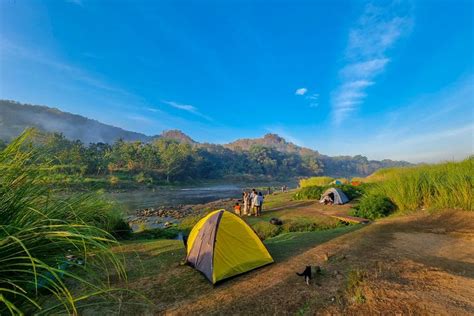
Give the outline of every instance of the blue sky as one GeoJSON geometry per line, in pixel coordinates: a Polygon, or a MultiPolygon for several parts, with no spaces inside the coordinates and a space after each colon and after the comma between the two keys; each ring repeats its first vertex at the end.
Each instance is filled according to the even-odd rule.
{"type": "Polygon", "coordinates": [[[153,135],[168,129],[181,129],[198,141],[222,143],[245,137],[259,137],[268,132],[277,133],[291,141],[329,155],[362,154],[372,159],[388,158],[431,162],[464,158],[474,151],[474,2],[470,1],[311,1],[290,0],[162,1],[105,1],[81,0],[21,1],[5,0],[0,2],[0,98],[51,106],[131,130],[153,135]]]}

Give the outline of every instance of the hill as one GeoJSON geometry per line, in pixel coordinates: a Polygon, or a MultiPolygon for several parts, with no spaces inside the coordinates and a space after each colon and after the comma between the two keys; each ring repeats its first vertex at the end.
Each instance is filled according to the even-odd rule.
{"type": "Polygon", "coordinates": [[[303,155],[319,155],[318,152],[305,147],[301,147],[290,142],[288,142],[283,138],[276,134],[268,133],[263,138],[249,139],[239,139],[235,141],[228,144],[222,145],[225,147],[234,150],[249,150],[253,146],[261,146],[265,147],[272,148],[278,151],[288,153],[295,153],[303,155]]]}
{"type": "Polygon", "coordinates": [[[122,139],[126,141],[148,141],[152,138],[140,133],[128,131],[121,128],[105,124],[82,116],[61,111],[55,108],[43,106],[24,104],[8,100],[0,100],[0,139],[9,140],[19,135],[22,131],[28,127],[34,127],[47,132],[61,132],[66,138],[74,140],[78,139],[85,143],[96,143],[100,142],[107,143],[112,143],[118,139],[122,139]]]}
{"type": "MultiPolygon", "coordinates": [[[[207,170],[207,176],[220,177],[223,172],[215,172],[220,170],[230,174],[239,173],[275,174],[284,172],[286,176],[308,176],[321,174],[339,177],[366,176],[381,168],[404,166],[411,165],[407,162],[387,160],[376,161],[360,155],[352,156],[339,156],[333,157],[322,154],[315,150],[296,145],[275,134],[266,134],[262,138],[248,139],[239,139],[226,145],[220,145],[197,142],[180,130],[172,130],[164,131],[161,135],[151,136],[135,132],[129,131],[78,115],[65,112],[50,107],[25,104],[7,100],[0,100],[0,139],[8,141],[17,136],[28,127],[34,127],[50,133],[62,133],[68,140],[80,140],[83,144],[96,143],[105,143],[110,145],[120,139],[126,142],[139,141],[145,144],[150,144],[153,140],[162,139],[170,139],[189,146],[198,152],[199,159],[194,156],[193,161],[201,161],[202,165],[198,168],[207,170]],[[208,163],[205,167],[203,161],[208,163]]],[[[132,166],[145,159],[138,154],[129,162],[132,166]]]]}
{"type": "Polygon", "coordinates": [[[243,150],[248,151],[254,146],[260,146],[274,149],[280,152],[292,154],[297,154],[308,159],[312,158],[316,160],[322,169],[324,174],[339,177],[345,177],[357,175],[368,175],[381,168],[408,166],[412,164],[405,161],[394,161],[389,159],[385,159],[380,161],[374,160],[368,160],[368,158],[360,155],[352,156],[329,156],[321,154],[318,151],[296,145],[275,134],[266,134],[263,138],[249,139],[240,139],[222,146],[234,150],[243,150]]]}

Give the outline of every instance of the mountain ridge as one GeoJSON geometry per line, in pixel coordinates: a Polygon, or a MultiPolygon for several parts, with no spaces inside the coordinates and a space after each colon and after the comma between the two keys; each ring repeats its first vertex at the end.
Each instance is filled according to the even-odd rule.
{"type": "Polygon", "coordinates": [[[8,141],[19,135],[25,128],[34,127],[47,132],[60,132],[67,138],[73,140],[80,139],[84,144],[101,142],[110,144],[120,139],[127,141],[133,141],[150,142],[156,139],[168,139],[202,148],[215,148],[219,147],[235,151],[248,151],[255,146],[265,147],[288,154],[296,154],[301,156],[321,160],[327,168],[337,170],[337,162],[349,162],[364,165],[375,164],[379,167],[387,167],[405,165],[411,165],[407,162],[385,159],[380,161],[367,159],[367,157],[361,155],[351,156],[330,156],[324,155],[315,150],[297,145],[288,141],[276,134],[269,133],[260,138],[245,138],[221,145],[197,142],[188,135],[177,129],[163,131],[160,135],[149,136],[142,133],[133,132],[76,114],[63,111],[56,108],[40,105],[23,104],[19,102],[10,100],[0,100],[0,139],[8,141]]]}

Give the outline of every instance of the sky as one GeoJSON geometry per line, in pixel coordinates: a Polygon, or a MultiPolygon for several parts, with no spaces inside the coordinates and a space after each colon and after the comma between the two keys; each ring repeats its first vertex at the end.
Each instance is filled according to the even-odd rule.
{"type": "Polygon", "coordinates": [[[474,1],[452,0],[394,1],[252,0],[201,1],[163,0],[48,0],[0,0],[0,98],[54,107],[130,130],[152,135],[160,134],[163,130],[180,129],[199,142],[226,143],[241,138],[256,138],[268,133],[276,133],[290,141],[329,155],[364,155],[371,159],[394,159],[415,162],[433,162],[462,159],[474,153],[474,1]]]}

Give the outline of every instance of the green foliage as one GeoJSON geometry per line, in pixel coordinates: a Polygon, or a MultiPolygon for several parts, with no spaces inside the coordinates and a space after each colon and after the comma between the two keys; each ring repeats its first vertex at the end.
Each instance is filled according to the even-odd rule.
{"type": "Polygon", "coordinates": [[[363,194],[366,190],[368,186],[369,185],[362,184],[364,185],[355,186],[348,184],[343,184],[341,185],[337,185],[336,187],[340,188],[346,195],[349,199],[350,200],[356,199],[362,196],[363,194]]]}
{"type": "MultiPolygon", "coordinates": [[[[266,179],[270,178],[307,177],[323,173],[334,174],[334,170],[344,170],[344,174],[352,175],[359,174],[368,174],[378,168],[395,164],[395,162],[372,162],[361,156],[351,157],[323,157],[316,152],[289,144],[279,137],[275,138],[282,145],[275,147],[273,142],[260,144],[251,139],[244,150],[237,147],[228,148],[220,145],[200,144],[178,137],[177,139],[159,138],[147,143],[138,141],[130,142],[119,140],[111,145],[103,143],[92,143],[86,146],[80,140],[70,140],[58,133],[37,133],[31,139],[31,145],[38,148],[43,154],[44,161],[50,163],[52,167],[48,176],[48,183],[64,186],[78,186],[82,183],[88,186],[117,187],[186,181],[196,179],[217,179],[225,177],[240,177],[246,179],[266,179]],[[92,179],[101,178],[105,181],[90,181],[85,183],[85,177],[92,179]]],[[[323,185],[327,177],[318,177],[301,181],[305,186],[313,184],[323,185]]]]}
{"type": "Polygon", "coordinates": [[[119,177],[115,176],[110,176],[109,179],[109,183],[114,186],[119,184],[120,180],[119,177]]]}
{"type": "Polygon", "coordinates": [[[336,219],[331,218],[327,217],[321,218],[313,218],[297,217],[295,218],[285,219],[281,228],[283,233],[294,232],[302,232],[317,231],[331,229],[341,226],[340,222],[336,219]]]}
{"type": "Polygon", "coordinates": [[[347,197],[351,200],[358,198],[363,194],[367,186],[363,185],[358,186],[354,186],[347,184],[342,184],[340,185],[314,186],[304,187],[300,189],[295,193],[294,198],[296,200],[303,200],[320,199],[322,194],[328,189],[332,187],[339,188],[345,193],[347,197]]]}
{"type": "Polygon", "coordinates": [[[112,226],[111,233],[115,238],[120,239],[126,239],[130,237],[132,233],[132,230],[129,225],[123,218],[124,217],[120,217],[120,219],[116,221],[115,225],[112,226]]]}
{"type": "Polygon", "coordinates": [[[112,215],[113,206],[97,194],[75,195],[59,197],[55,196],[43,181],[44,177],[50,170],[50,165],[43,163],[44,159],[37,151],[27,145],[26,141],[31,132],[27,131],[8,145],[0,154],[0,314],[26,314],[59,312],[69,314],[78,314],[78,305],[89,297],[110,292],[108,286],[100,282],[102,274],[110,268],[115,269],[119,277],[125,277],[122,264],[110,250],[110,246],[117,243],[108,232],[118,225],[117,216],[112,215]],[[80,283],[83,290],[79,297],[72,293],[70,288],[73,283],[80,283]],[[66,260],[66,255],[72,255],[85,260],[84,266],[66,260]],[[97,276],[96,281],[92,284],[81,277],[84,275],[97,276]],[[45,305],[45,295],[49,296],[48,306],[45,305]]]}
{"type": "Polygon", "coordinates": [[[328,187],[324,186],[311,186],[309,187],[305,187],[301,189],[299,189],[295,194],[293,199],[297,200],[320,199],[321,196],[328,187]]]}
{"type": "Polygon", "coordinates": [[[373,184],[370,193],[384,196],[391,200],[397,207],[400,211],[414,211],[422,208],[431,209],[456,208],[467,210],[474,210],[473,198],[474,176],[474,158],[472,157],[460,162],[450,162],[433,165],[425,165],[411,168],[391,169],[378,173],[384,175],[384,180],[373,184]]]}
{"type": "Polygon", "coordinates": [[[182,221],[178,224],[178,228],[186,234],[188,234],[194,226],[199,220],[205,216],[205,214],[201,214],[199,215],[187,216],[181,220],[182,221]]]}
{"type": "Polygon", "coordinates": [[[134,179],[137,183],[144,184],[151,184],[153,183],[153,179],[145,174],[144,172],[141,172],[135,176],[134,179]]]}
{"type": "Polygon", "coordinates": [[[358,217],[370,219],[375,219],[387,216],[395,210],[395,205],[386,197],[381,195],[373,194],[365,194],[360,200],[356,207],[351,211],[351,215],[358,217]]]}
{"type": "Polygon", "coordinates": [[[147,229],[137,232],[133,234],[132,239],[175,239],[178,235],[180,231],[178,228],[174,227],[169,227],[171,228],[163,228],[147,229]]]}
{"type": "Polygon", "coordinates": [[[299,183],[300,188],[308,187],[313,186],[325,186],[334,181],[334,178],[325,176],[321,176],[319,177],[312,177],[300,180],[299,183]]]}
{"type": "Polygon", "coordinates": [[[251,226],[257,234],[261,240],[264,240],[275,236],[279,234],[281,230],[280,227],[269,223],[269,222],[260,221],[251,226]]]}

